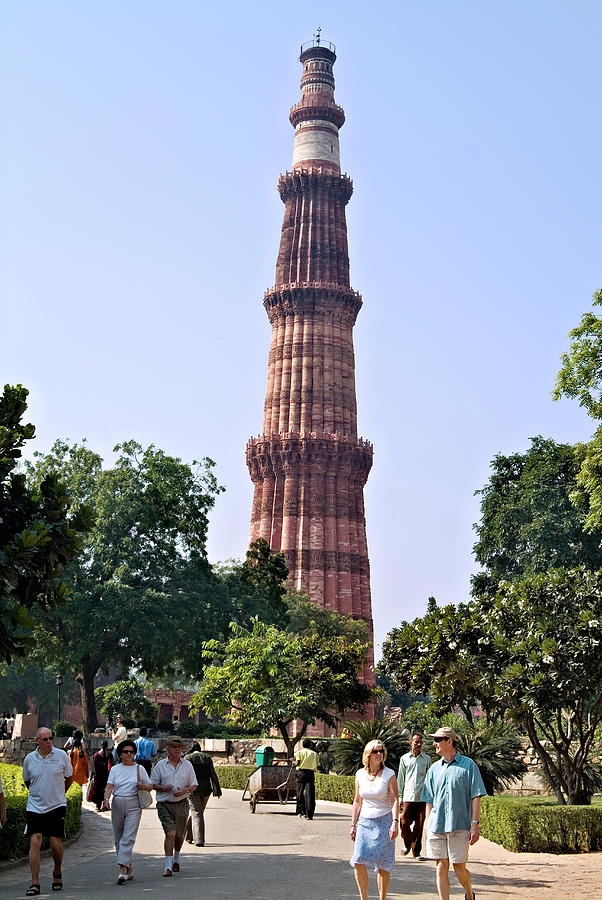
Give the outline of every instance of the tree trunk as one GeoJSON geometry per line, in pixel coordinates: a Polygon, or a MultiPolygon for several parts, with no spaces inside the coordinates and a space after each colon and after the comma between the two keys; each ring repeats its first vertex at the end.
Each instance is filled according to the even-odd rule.
{"type": "Polygon", "coordinates": [[[552,789],[560,805],[566,805],[566,800],[561,783],[561,775],[554,765],[550,756],[545,750],[538,737],[536,727],[534,721],[527,717],[524,723],[532,745],[534,748],[541,763],[545,778],[552,789]]]}
{"type": "Polygon", "coordinates": [[[304,722],[301,732],[293,739],[288,732],[288,723],[280,721],[277,726],[285,743],[287,750],[288,758],[291,759],[294,757],[294,749],[297,742],[305,735],[308,723],[304,722]]]}
{"type": "Polygon", "coordinates": [[[83,662],[81,670],[77,675],[75,680],[80,686],[84,732],[89,735],[97,728],[98,724],[96,704],[94,690],[94,679],[99,669],[89,657],[83,662]]]}
{"type": "Polygon", "coordinates": [[[569,774],[568,780],[568,792],[567,801],[569,805],[591,805],[591,797],[583,787],[583,773],[581,769],[574,768],[569,774]]]}

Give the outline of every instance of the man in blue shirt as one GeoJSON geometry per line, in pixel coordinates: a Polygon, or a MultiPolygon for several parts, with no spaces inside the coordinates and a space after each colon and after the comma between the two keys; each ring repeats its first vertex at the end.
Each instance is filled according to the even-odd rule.
{"type": "Polygon", "coordinates": [[[156,755],[157,751],[153,742],[147,738],[147,727],[140,727],[140,737],[135,741],[137,751],[134,760],[139,763],[147,772],[150,776],[152,764],[151,760],[156,755]]]}
{"type": "Polygon", "coordinates": [[[451,861],[457,877],[465,892],[465,900],[475,900],[476,896],[472,890],[470,873],[467,868],[468,850],[479,838],[480,797],[487,794],[478,768],[471,758],[460,755],[455,748],[459,737],[451,727],[441,726],[431,735],[440,761],[432,765],[427,774],[421,798],[426,804],[426,856],[436,860],[436,881],[440,900],[450,900],[449,867],[451,861]]]}

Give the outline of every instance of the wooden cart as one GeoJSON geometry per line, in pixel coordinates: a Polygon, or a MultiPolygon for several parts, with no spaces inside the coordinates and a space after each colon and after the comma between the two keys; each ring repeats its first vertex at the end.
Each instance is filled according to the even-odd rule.
{"type": "Polygon", "coordinates": [[[249,802],[251,813],[255,813],[257,804],[261,802],[279,802],[284,805],[290,800],[296,800],[296,780],[295,775],[296,767],[287,765],[264,765],[259,767],[250,775],[241,799],[249,802]]]}

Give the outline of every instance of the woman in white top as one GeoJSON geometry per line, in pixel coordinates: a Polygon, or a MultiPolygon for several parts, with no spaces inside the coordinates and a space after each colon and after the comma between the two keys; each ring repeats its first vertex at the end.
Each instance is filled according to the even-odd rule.
{"type": "Polygon", "coordinates": [[[111,816],[119,870],[118,885],[134,879],[131,862],[133,849],[142,812],[138,797],[138,789],[152,791],[151,780],[144,768],[134,763],[134,756],[137,750],[135,743],[128,738],[118,744],[117,753],[121,763],[111,768],[104,794],[103,810],[110,810],[109,800],[113,794],[112,812],[111,816]]]}
{"type": "Polygon", "coordinates": [[[367,900],[369,883],[367,865],[372,865],[377,872],[377,881],[380,900],[385,900],[390,882],[390,875],[395,859],[395,839],[398,833],[399,807],[398,785],[395,773],[384,765],[388,753],[380,740],[372,740],[365,746],[362,757],[363,766],[355,775],[355,795],[352,808],[351,840],[355,842],[354,853],[351,860],[361,900],[367,900]]]}

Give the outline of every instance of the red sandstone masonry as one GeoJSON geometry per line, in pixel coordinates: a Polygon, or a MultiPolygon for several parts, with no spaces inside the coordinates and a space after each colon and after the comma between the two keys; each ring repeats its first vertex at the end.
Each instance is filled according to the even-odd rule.
{"type": "MultiPolygon", "coordinates": [[[[372,446],[357,436],[353,329],[362,301],[349,285],[349,262],[345,208],[353,192],[352,182],[334,163],[318,159],[304,159],[279,179],[278,188],[285,207],[274,287],[265,293],[264,305],[272,326],[262,435],[247,442],[247,463],[254,486],[250,536],[267,538],[273,551],[284,551],[293,586],[308,593],[315,604],[366,620],[372,635],[372,614],[363,491],[372,463],[372,446]]],[[[304,51],[301,102],[291,109],[291,122],[311,138],[311,133],[325,134],[342,126],[345,112],[334,103],[333,52],[323,47],[304,51]]],[[[367,681],[374,681],[369,665],[363,674],[367,681]]]]}

